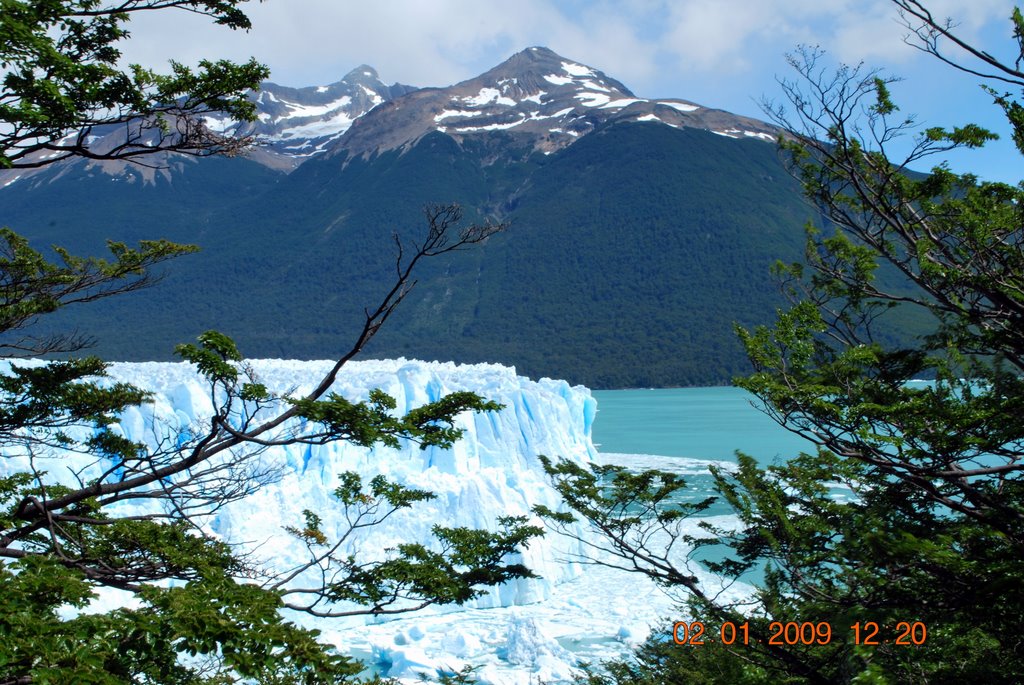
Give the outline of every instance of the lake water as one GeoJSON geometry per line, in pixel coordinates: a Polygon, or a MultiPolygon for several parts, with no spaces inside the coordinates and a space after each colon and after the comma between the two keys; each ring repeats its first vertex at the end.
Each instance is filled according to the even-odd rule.
{"type": "MultiPolygon", "coordinates": [[[[756,398],[743,390],[731,387],[613,390],[592,392],[598,402],[598,412],[593,425],[593,441],[606,462],[639,468],[658,468],[682,474],[687,487],[676,495],[678,502],[694,502],[719,495],[707,467],[712,463],[736,463],[736,451],[752,456],[763,466],[783,461],[803,451],[814,451],[814,445],[780,426],[762,411],[756,398]]],[[[719,497],[703,515],[720,523],[734,519],[734,511],[719,497]]],[[[693,558],[720,561],[728,550],[722,546],[702,548],[693,558]]],[[[757,582],[762,578],[760,570],[753,570],[742,578],[749,582],[757,582]]]]}
{"type": "Polygon", "coordinates": [[[598,413],[593,426],[593,440],[600,452],[627,454],[659,455],[718,461],[734,461],[737,450],[754,457],[764,466],[814,448],[812,444],[784,429],[755,407],[756,399],[744,390],[731,387],[644,389],[593,391],[598,403],[598,413]]]}
{"type": "MultiPolygon", "coordinates": [[[[446,615],[412,617],[366,627],[357,640],[352,632],[338,638],[339,644],[349,645],[347,651],[372,662],[376,659],[373,645],[413,644],[430,646],[459,635],[467,635],[481,647],[466,659],[482,668],[479,674],[484,682],[521,685],[539,681],[529,664],[511,663],[502,654],[509,643],[528,634],[549,664],[556,659],[567,664],[579,658],[593,663],[625,656],[653,627],[665,620],[688,620],[678,599],[643,576],[595,565],[575,579],[560,586],[550,599],[535,604],[493,609],[473,609],[446,615]]],[[[734,462],[737,449],[766,464],[789,457],[812,446],[777,425],[751,404],[753,397],[736,388],[688,388],[680,389],[594,391],[599,410],[593,426],[593,439],[605,461],[642,468],[661,468],[683,474],[687,484],[679,499],[698,500],[715,494],[707,467],[711,462],[734,462]]],[[[761,571],[755,568],[736,583],[723,582],[695,563],[684,568],[700,577],[703,585],[726,601],[739,601],[752,591],[748,583],[761,582],[761,571]]],[[[702,514],[701,519],[728,527],[735,519],[734,513],[721,502],[702,514]]],[[[726,549],[709,546],[692,555],[693,560],[720,560],[726,549]]],[[[567,683],[571,679],[567,676],[547,674],[544,682],[567,683]]],[[[686,533],[702,535],[696,520],[684,523],[686,533]]]]}

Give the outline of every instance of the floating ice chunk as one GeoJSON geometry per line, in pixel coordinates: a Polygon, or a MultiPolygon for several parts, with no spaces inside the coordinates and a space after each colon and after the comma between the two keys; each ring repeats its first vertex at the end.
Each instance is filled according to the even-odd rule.
{"type": "Polygon", "coordinates": [[[709,473],[709,469],[713,467],[727,471],[734,471],[738,468],[735,462],[671,456],[640,454],[626,454],[606,452],[600,452],[596,457],[595,461],[602,464],[622,466],[628,470],[638,471],[642,470],[655,469],[683,475],[703,475],[709,473]]]}
{"type": "Polygon", "coordinates": [[[459,630],[445,631],[445,635],[441,643],[443,650],[448,653],[458,657],[466,657],[480,652],[483,647],[480,638],[472,633],[459,630]]]}
{"type": "Polygon", "coordinates": [[[567,651],[558,644],[556,640],[542,631],[533,618],[514,616],[510,620],[508,626],[507,641],[504,656],[505,660],[512,663],[523,665],[535,665],[542,656],[552,656],[561,662],[567,661],[571,658],[567,651]]]}
{"type": "Polygon", "coordinates": [[[378,663],[383,666],[389,666],[387,676],[394,678],[414,678],[418,679],[422,676],[435,676],[442,665],[438,660],[430,657],[421,649],[417,647],[400,647],[380,652],[378,656],[378,663]]]}

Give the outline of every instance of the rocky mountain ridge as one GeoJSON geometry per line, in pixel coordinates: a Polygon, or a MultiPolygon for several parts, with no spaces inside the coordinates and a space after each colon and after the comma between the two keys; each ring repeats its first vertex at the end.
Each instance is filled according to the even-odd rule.
{"type": "Polygon", "coordinates": [[[701,128],[732,138],[751,137],[774,141],[780,131],[770,124],[678,99],[652,100],[638,97],[623,84],[596,69],[565,58],[544,47],[531,47],[516,54],[496,67],[476,77],[445,88],[421,89],[385,103],[363,117],[327,149],[327,155],[361,155],[407,146],[435,129],[459,141],[483,132],[506,131],[522,137],[530,148],[549,154],[569,146],[601,125],[616,121],[658,122],[673,127],[701,128]]]}
{"type": "Polygon", "coordinates": [[[0,179],[0,222],[26,236],[40,251],[59,244],[75,255],[102,255],[107,239],[128,243],[157,238],[201,246],[201,251],[175,262],[157,287],[47,316],[42,334],[77,330],[97,340],[92,352],[115,361],[171,359],[174,346],[213,328],[232,336],[249,358],[329,359],[391,283],[397,234],[406,246],[422,238],[425,205],[454,203],[464,208],[467,222],[509,222],[510,228],[477,248],[429,260],[418,273],[420,284],[364,355],[513,364],[522,375],[561,378],[599,388],[720,384],[749,368],[732,326],[768,322],[781,302],[768,268],[776,260],[795,261],[803,254],[803,226],[813,213],[779,160],[771,126],[680,99],[644,99],[601,71],[540,48],[529,48],[475,78],[444,88],[385,87],[370,67],[359,67],[337,84],[292,90],[272,83],[256,95],[259,119],[250,126],[211,117],[208,125],[264,137],[264,145],[250,155],[196,159],[180,155],[146,160],[157,167],[78,162],[47,167],[33,178],[0,179]]]}
{"type": "MultiPolygon", "coordinates": [[[[245,156],[272,170],[289,173],[315,156],[351,158],[407,148],[431,132],[440,132],[459,142],[495,131],[509,132],[527,154],[536,151],[547,154],[566,148],[603,125],[623,121],[654,122],[673,127],[704,129],[729,138],[754,138],[773,142],[781,131],[768,123],[679,99],[645,99],[637,96],[623,84],[597,69],[563,57],[545,47],[528,47],[481,75],[444,88],[419,88],[398,83],[386,85],[372,66],[360,65],[333,84],[295,88],[266,81],[253,97],[259,111],[255,122],[237,122],[225,117],[207,116],[204,123],[215,132],[254,137],[258,144],[245,156]]],[[[0,171],[0,191],[20,180],[51,181],[69,174],[71,169],[152,184],[158,177],[168,181],[199,160],[183,155],[156,155],[141,165],[126,162],[77,159],[41,169],[0,171]]],[[[101,149],[106,143],[101,134],[90,143],[101,149]]],[[[117,137],[117,130],[106,135],[117,137]]]]}

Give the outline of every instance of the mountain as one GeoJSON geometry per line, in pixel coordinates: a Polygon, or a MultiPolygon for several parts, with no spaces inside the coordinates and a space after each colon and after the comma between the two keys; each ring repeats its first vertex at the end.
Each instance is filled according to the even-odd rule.
{"type": "Polygon", "coordinates": [[[779,131],[766,123],[705,108],[685,100],[649,100],[636,97],[625,85],[594,69],[561,57],[547,48],[533,47],[516,54],[498,66],[477,77],[446,88],[421,89],[403,98],[388,102],[354,124],[348,135],[336,142],[326,155],[360,155],[408,146],[436,129],[459,142],[485,132],[504,131],[528,141],[529,149],[549,153],[564,149],[604,124],[615,121],[657,122],[677,127],[689,127],[711,130],[730,137],[754,136],[774,141],[779,131]]]}
{"type": "MultiPolygon", "coordinates": [[[[264,81],[259,92],[250,95],[257,107],[257,120],[253,122],[237,122],[225,116],[205,116],[206,127],[223,134],[254,137],[258,144],[246,155],[247,159],[277,171],[289,172],[311,157],[323,153],[327,145],[342,136],[356,120],[377,106],[417,89],[401,84],[385,85],[371,66],[361,65],[333,84],[300,88],[293,88],[264,81]]],[[[75,159],[50,167],[0,172],[0,189],[16,182],[49,182],[75,174],[99,173],[133,182],[154,183],[157,176],[167,181],[192,169],[199,160],[183,155],[158,154],[145,158],[145,166],[121,161],[102,161],[75,159]]],[[[88,147],[109,149],[124,136],[120,127],[96,128],[88,147]]]]}
{"type": "Polygon", "coordinates": [[[366,351],[369,355],[515,364],[521,374],[567,378],[599,388],[723,383],[748,368],[732,327],[769,321],[780,301],[767,269],[776,259],[795,260],[802,256],[803,224],[814,215],[778,159],[771,125],[679,99],[645,100],[600,71],[538,47],[522,51],[484,74],[447,88],[385,87],[369,67],[359,67],[335,85],[291,90],[270,84],[256,97],[260,121],[238,132],[262,134],[266,144],[248,158],[168,159],[164,169],[109,169],[83,162],[54,166],[31,178],[0,177],[0,218],[41,246],[58,243],[77,253],[97,253],[106,238],[128,241],[158,237],[202,245],[202,253],[177,261],[158,288],[61,313],[46,325],[77,328],[98,338],[96,352],[115,360],[166,359],[174,345],[212,327],[234,336],[249,357],[327,358],[345,345],[365,306],[377,300],[393,271],[394,232],[411,241],[423,227],[424,204],[458,202],[470,219],[509,222],[511,227],[480,248],[430,261],[421,272],[416,290],[366,351]]]}
{"type": "Polygon", "coordinates": [[[294,168],[307,159],[323,152],[325,148],[345,134],[355,121],[380,105],[413,91],[415,87],[399,84],[385,85],[372,67],[361,65],[347,74],[343,79],[331,85],[301,88],[289,88],[268,82],[263,84],[255,99],[259,109],[258,121],[248,124],[210,118],[209,125],[213,128],[238,135],[253,135],[262,144],[249,156],[268,165],[289,170],[294,168]]]}

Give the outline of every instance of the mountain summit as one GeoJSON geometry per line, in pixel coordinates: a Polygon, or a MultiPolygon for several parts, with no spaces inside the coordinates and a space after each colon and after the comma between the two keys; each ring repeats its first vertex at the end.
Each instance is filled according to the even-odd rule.
{"type": "Polygon", "coordinates": [[[418,273],[421,285],[365,354],[508,363],[527,375],[563,378],[600,388],[721,383],[750,367],[732,328],[770,319],[781,302],[768,268],[775,260],[794,261],[802,255],[809,209],[771,144],[776,128],[681,99],[645,99],[599,70],[537,46],[518,53],[483,74],[448,87],[420,89],[382,83],[373,68],[361,65],[334,84],[294,89],[270,83],[253,96],[259,119],[250,125],[209,117],[208,126],[261,136],[265,143],[248,156],[202,158],[165,155],[157,169],[82,160],[42,168],[32,180],[20,176],[25,170],[0,172],[0,218],[40,247],[59,243],[73,254],[95,254],[108,238],[127,243],[159,237],[204,248],[179,262],[159,287],[63,313],[52,333],[76,329],[98,337],[97,353],[111,359],[162,359],[179,343],[212,328],[230,334],[249,357],[328,358],[391,284],[396,236],[412,242],[422,235],[424,205],[454,202],[465,208],[467,221],[508,221],[513,227],[474,250],[430,260],[418,273]]]}
{"type": "MultiPolygon", "coordinates": [[[[206,117],[206,126],[220,133],[254,136],[259,145],[248,154],[249,159],[271,169],[288,173],[315,157],[350,159],[396,149],[407,149],[432,132],[440,132],[461,144],[468,138],[477,138],[502,148],[501,155],[514,148],[526,155],[539,151],[547,155],[567,147],[604,125],[624,121],[653,122],[673,127],[705,129],[732,138],[753,137],[773,141],[780,131],[770,124],[678,99],[648,99],[637,97],[625,85],[594,68],[561,56],[546,47],[534,46],[517,53],[481,75],[444,88],[418,88],[397,83],[386,86],[372,67],[361,64],[334,84],[295,88],[266,81],[253,97],[259,114],[256,122],[244,123],[215,115],[206,117]],[[504,133],[497,142],[485,137],[496,132],[504,133]]],[[[24,178],[43,183],[66,175],[71,168],[150,184],[159,176],[167,180],[199,161],[179,154],[148,159],[149,169],[122,161],[104,162],[76,159],[60,165],[33,170],[0,171],[0,189],[24,178]]],[[[92,144],[100,148],[111,143],[99,134],[92,144]]],[[[120,130],[112,130],[109,135],[116,139],[120,130]]]]}
{"type": "Polygon", "coordinates": [[[731,137],[752,136],[774,141],[778,130],[766,123],[676,99],[649,100],[635,96],[625,85],[600,71],[564,57],[545,47],[531,47],[516,54],[487,72],[447,88],[420,89],[377,108],[329,148],[328,156],[347,152],[349,157],[403,147],[436,130],[460,141],[466,137],[493,131],[506,131],[522,140],[531,149],[549,153],[565,148],[603,124],[617,120],[653,121],[676,127],[702,128],[731,137]]]}

